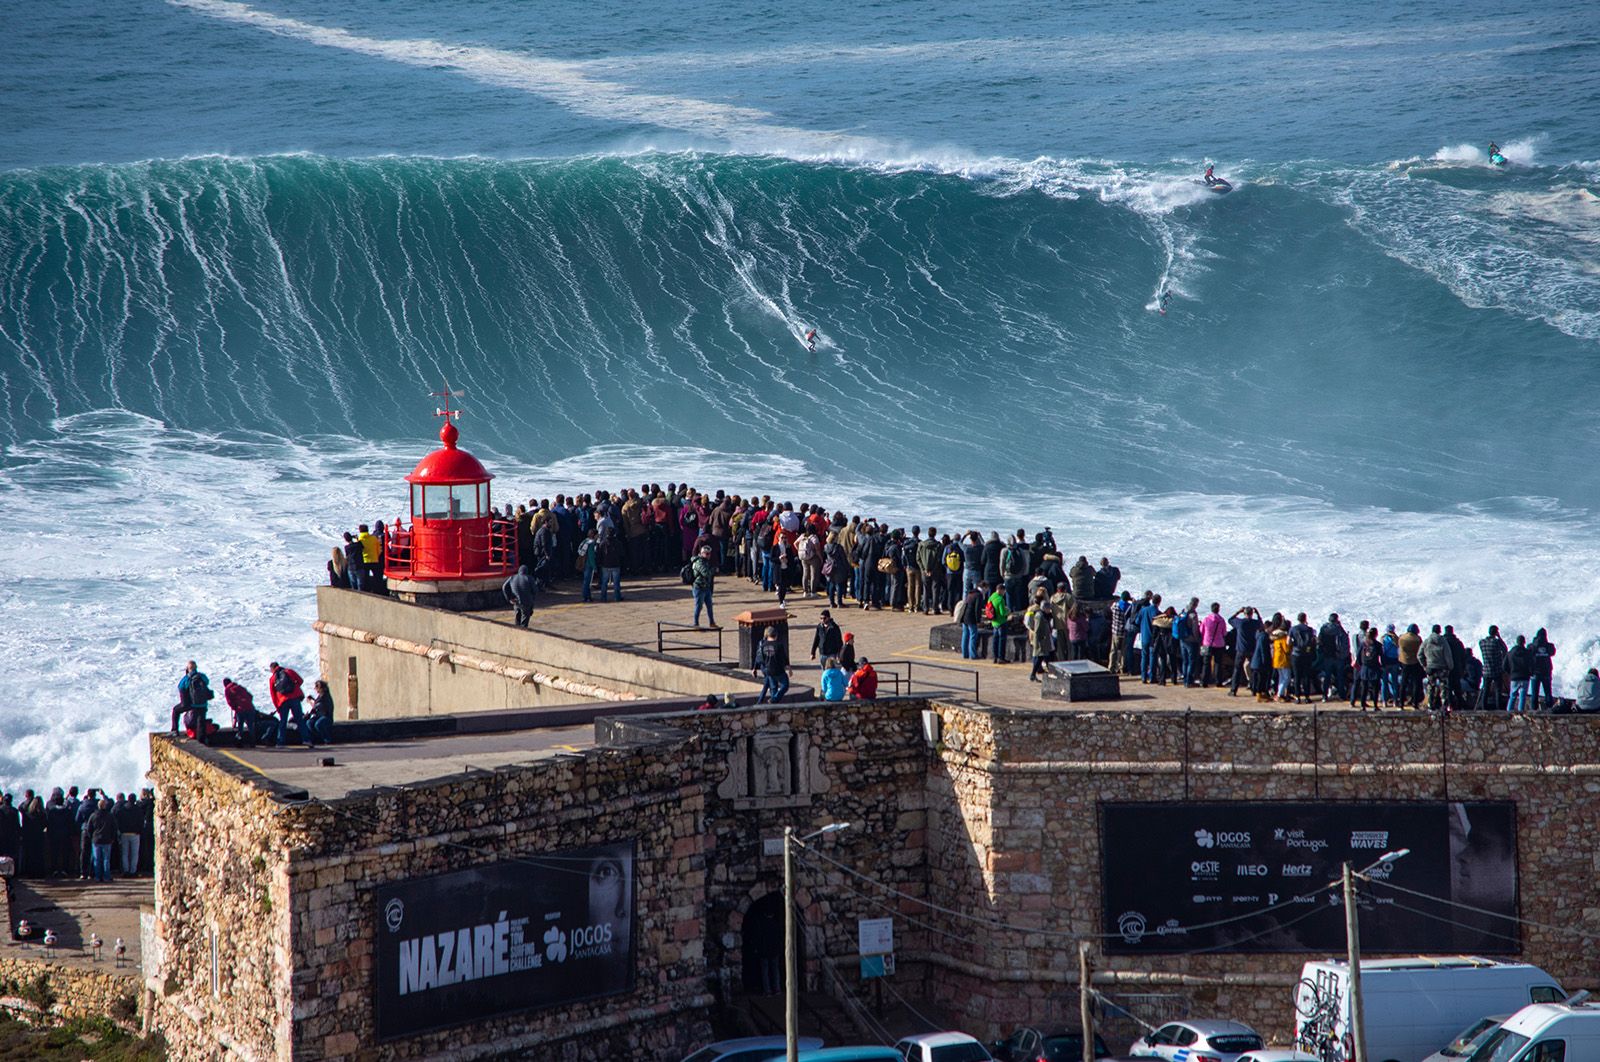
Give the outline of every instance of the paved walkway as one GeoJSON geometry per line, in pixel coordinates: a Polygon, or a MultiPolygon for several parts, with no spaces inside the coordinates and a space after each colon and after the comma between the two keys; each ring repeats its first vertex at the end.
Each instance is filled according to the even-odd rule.
{"type": "Polygon", "coordinates": [[[153,905],[153,879],[148,877],[116,879],[109,883],[93,883],[64,879],[20,879],[15,882],[11,915],[14,922],[26,919],[35,929],[30,942],[11,940],[9,933],[0,938],[0,956],[12,958],[47,959],[60,964],[110,972],[133,972],[140,963],[140,907],[153,905]],[[88,944],[95,933],[105,942],[100,960],[96,960],[88,944]],[[114,955],[114,942],[121,937],[128,951],[120,967],[114,955]],[[59,942],[51,949],[41,943],[46,929],[54,929],[59,942]]]}
{"type": "Polygon", "coordinates": [[[446,776],[554,758],[562,754],[580,752],[595,745],[593,723],[574,725],[348,744],[337,743],[331,747],[311,751],[301,746],[235,748],[223,743],[213,749],[226,758],[285,785],[303,788],[315,799],[336,799],[361,789],[412,784],[446,776]],[[322,766],[323,759],[332,758],[333,766],[322,766]]]}
{"type": "MultiPolygon", "coordinates": [[[[868,656],[880,672],[880,693],[896,692],[892,674],[901,676],[901,692],[973,696],[975,676],[982,703],[1059,710],[1072,706],[1042,699],[1039,685],[1028,681],[1029,661],[1006,664],[962,660],[958,652],[929,649],[929,628],[949,618],[883,611],[864,611],[852,604],[833,613],[843,630],[853,634],[858,656],[868,656]],[[910,690],[903,684],[909,672],[910,690]]],[[[690,591],[673,575],[626,582],[624,602],[580,602],[575,580],[567,580],[541,596],[531,626],[570,637],[657,650],[657,621],[683,625],[692,620],[693,605],[690,591]]],[[[1261,705],[1245,694],[1230,698],[1225,690],[1146,686],[1136,678],[1121,679],[1121,701],[1084,704],[1085,708],[1103,708],[1115,702],[1126,708],[1255,711],[1291,710],[1288,705],[1261,705]]],[[[776,598],[739,577],[719,577],[714,597],[717,620],[724,625],[721,669],[732,672],[737,666],[738,638],[735,617],[744,610],[776,607],[776,598]]],[[[784,602],[792,617],[790,643],[795,685],[816,687],[820,670],[809,658],[813,629],[827,603],[826,596],[808,597],[795,593],[784,602]]],[[[713,632],[664,632],[664,652],[682,659],[714,666],[718,662],[717,639],[713,632]],[[683,648],[687,642],[704,647],[697,650],[683,648]]],[[[502,622],[511,622],[510,609],[478,614],[502,622]]],[[[707,693],[720,692],[713,674],[708,675],[707,693]]],[[[1327,708],[1347,708],[1336,702],[1327,708]]]]}

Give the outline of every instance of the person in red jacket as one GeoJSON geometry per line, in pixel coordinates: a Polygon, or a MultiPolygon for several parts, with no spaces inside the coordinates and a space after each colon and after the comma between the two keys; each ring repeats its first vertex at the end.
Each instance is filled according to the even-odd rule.
{"type": "Polygon", "coordinates": [[[848,686],[848,692],[851,699],[872,701],[876,699],[878,681],[877,676],[868,659],[863,657],[858,668],[851,677],[848,686]]]}
{"type": "Polygon", "coordinates": [[[283,667],[275,661],[270,664],[270,689],[272,701],[279,717],[276,747],[284,747],[290,718],[294,721],[297,733],[308,748],[315,748],[303,714],[303,680],[292,668],[283,667]]]}

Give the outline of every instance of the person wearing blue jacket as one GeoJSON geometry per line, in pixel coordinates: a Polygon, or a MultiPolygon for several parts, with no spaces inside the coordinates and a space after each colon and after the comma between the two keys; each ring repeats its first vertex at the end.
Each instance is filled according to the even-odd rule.
{"type": "Polygon", "coordinates": [[[1157,593],[1138,611],[1137,618],[1142,649],[1142,682],[1147,685],[1155,678],[1157,651],[1154,643],[1153,628],[1153,621],[1161,612],[1161,596],[1157,593]]]}
{"type": "Polygon", "coordinates": [[[848,678],[835,657],[827,657],[824,662],[820,681],[821,695],[824,701],[836,702],[845,700],[848,678]]]}

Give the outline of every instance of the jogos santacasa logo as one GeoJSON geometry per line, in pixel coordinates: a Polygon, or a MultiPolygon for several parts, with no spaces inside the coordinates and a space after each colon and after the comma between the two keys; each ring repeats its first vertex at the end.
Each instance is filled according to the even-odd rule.
{"type": "Polygon", "coordinates": [[[1202,849],[1223,848],[1241,849],[1252,846],[1252,834],[1248,831],[1213,831],[1202,828],[1194,831],[1195,846],[1202,849]]]}

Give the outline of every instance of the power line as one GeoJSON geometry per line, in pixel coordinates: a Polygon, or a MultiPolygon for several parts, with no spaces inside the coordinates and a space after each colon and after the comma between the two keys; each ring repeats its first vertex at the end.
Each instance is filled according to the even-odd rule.
{"type": "Polygon", "coordinates": [[[1389,882],[1363,877],[1369,884],[1381,886],[1446,905],[1544,930],[1548,932],[1568,935],[1587,940],[1600,939],[1600,933],[1596,933],[1539,922],[1510,914],[1459,902],[1454,900],[1435,896],[1389,882]]]}
{"type": "MultiPolygon", "coordinates": [[[[802,846],[833,867],[896,896],[921,905],[930,910],[988,927],[1073,940],[1113,940],[1123,938],[1121,933],[1088,933],[1019,926],[996,919],[991,919],[950,909],[904,892],[870,877],[826,855],[818,849],[802,846]]],[[[1172,928],[1186,932],[1199,931],[1239,922],[1299,904],[1298,897],[1241,914],[1194,925],[1172,928]]],[[[1331,882],[1302,896],[1315,896],[1338,886],[1339,882],[1331,882]]]]}

